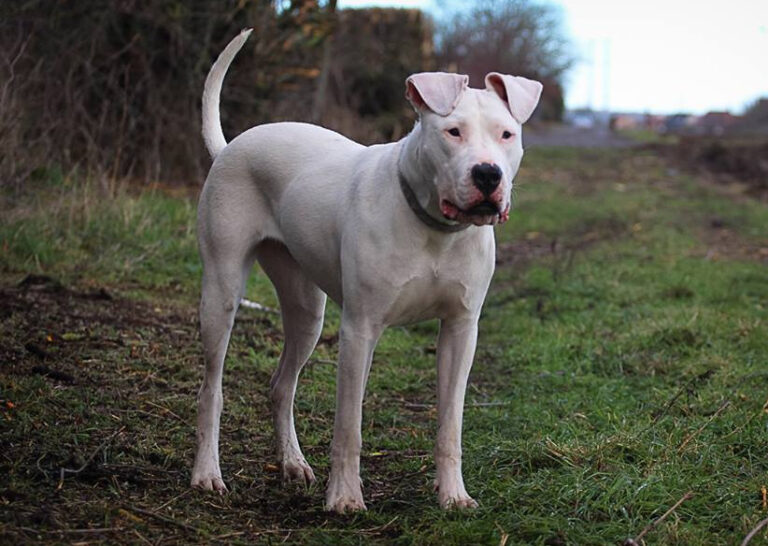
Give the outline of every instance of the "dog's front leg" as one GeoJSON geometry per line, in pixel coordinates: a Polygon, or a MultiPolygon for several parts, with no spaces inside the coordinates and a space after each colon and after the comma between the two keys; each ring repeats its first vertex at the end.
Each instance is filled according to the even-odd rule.
{"type": "Polygon", "coordinates": [[[435,457],[437,470],[436,487],[438,491],[438,500],[442,508],[477,508],[477,503],[467,494],[462,477],[462,450],[461,446],[464,397],[469,373],[474,355],[477,337],[477,317],[457,319],[446,319],[441,322],[438,344],[437,360],[438,372],[438,430],[435,457]]]}
{"type": "Polygon", "coordinates": [[[343,316],[339,342],[339,362],[337,372],[337,395],[334,431],[331,449],[331,469],[326,499],[326,510],[340,512],[365,510],[359,473],[362,441],[361,434],[363,396],[375,346],[382,331],[382,327],[372,327],[343,316]]]}

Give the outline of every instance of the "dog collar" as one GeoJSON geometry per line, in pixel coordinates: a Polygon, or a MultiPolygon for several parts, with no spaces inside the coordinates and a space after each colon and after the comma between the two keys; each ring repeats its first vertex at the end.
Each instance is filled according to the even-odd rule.
{"type": "Polygon", "coordinates": [[[458,232],[470,227],[466,224],[449,224],[441,222],[427,212],[420,204],[415,194],[402,173],[398,171],[399,182],[403,194],[410,208],[421,221],[429,227],[435,230],[450,233],[458,232]]]}

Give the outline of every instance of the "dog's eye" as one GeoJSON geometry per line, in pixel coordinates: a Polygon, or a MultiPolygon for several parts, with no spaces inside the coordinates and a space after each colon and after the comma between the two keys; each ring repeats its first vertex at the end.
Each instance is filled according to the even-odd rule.
{"type": "Polygon", "coordinates": [[[462,136],[459,129],[454,127],[454,128],[449,129],[448,132],[451,136],[458,137],[462,136]]]}
{"type": "Polygon", "coordinates": [[[514,135],[509,131],[507,131],[505,130],[502,135],[502,139],[506,140],[511,138],[514,135]]]}

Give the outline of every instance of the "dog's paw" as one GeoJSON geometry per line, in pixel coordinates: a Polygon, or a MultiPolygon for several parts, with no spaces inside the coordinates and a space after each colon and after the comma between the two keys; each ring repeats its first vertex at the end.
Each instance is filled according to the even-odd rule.
{"type": "Polygon", "coordinates": [[[326,506],[325,507],[326,511],[331,511],[340,514],[350,513],[368,510],[362,499],[362,497],[358,498],[346,497],[341,497],[333,499],[329,497],[326,502],[326,506]]]}
{"type": "Polygon", "coordinates": [[[228,492],[227,488],[220,475],[210,474],[193,474],[191,482],[191,487],[202,490],[211,491],[215,491],[222,495],[228,492]]]}
{"type": "Polygon", "coordinates": [[[302,482],[306,485],[312,484],[316,480],[313,470],[303,457],[284,460],[281,465],[282,471],[282,477],[285,482],[302,482]]]}
{"type": "Polygon", "coordinates": [[[434,491],[438,493],[438,501],[441,507],[446,510],[459,510],[474,509],[478,507],[478,503],[468,495],[462,485],[457,487],[454,483],[453,491],[447,491],[446,488],[441,488],[437,478],[433,483],[434,491]]]}
{"type": "Polygon", "coordinates": [[[475,500],[468,496],[462,497],[453,497],[439,498],[440,507],[446,510],[465,510],[478,508],[478,504],[475,500]]]}
{"type": "Polygon", "coordinates": [[[325,510],[332,511],[341,514],[367,510],[362,494],[361,480],[356,476],[349,480],[345,480],[337,477],[332,473],[327,492],[325,510]]]}

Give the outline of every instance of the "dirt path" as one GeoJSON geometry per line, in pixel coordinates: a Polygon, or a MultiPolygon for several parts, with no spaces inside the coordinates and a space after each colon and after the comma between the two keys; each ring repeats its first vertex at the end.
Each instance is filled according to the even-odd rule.
{"type": "Polygon", "coordinates": [[[606,128],[598,127],[586,129],[560,124],[526,128],[524,136],[524,144],[525,148],[538,147],[565,147],[588,148],[606,148],[629,147],[637,144],[631,140],[612,132],[606,128]]]}

